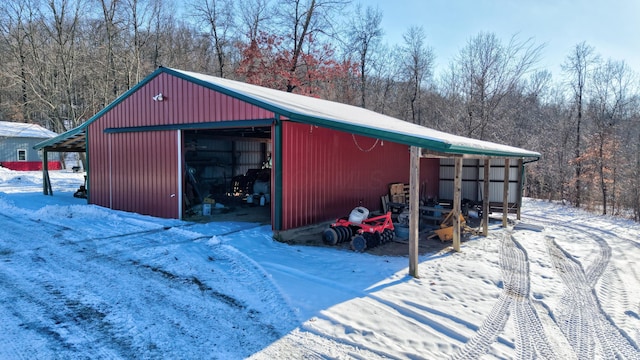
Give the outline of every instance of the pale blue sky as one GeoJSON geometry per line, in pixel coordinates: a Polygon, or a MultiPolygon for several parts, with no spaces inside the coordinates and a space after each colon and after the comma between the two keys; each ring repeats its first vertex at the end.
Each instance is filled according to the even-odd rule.
{"type": "Polygon", "coordinates": [[[640,72],[640,0],[519,0],[367,0],[363,0],[364,5],[378,6],[383,14],[382,26],[385,32],[385,42],[391,45],[401,43],[403,33],[412,25],[423,26],[426,34],[426,43],[433,48],[437,57],[436,62],[439,68],[446,67],[466,44],[468,40],[481,32],[494,32],[505,44],[516,32],[521,40],[533,38],[536,44],[546,43],[539,66],[552,72],[555,80],[560,77],[560,66],[575,45],[583,41],[592,46],[605,59],[624,60],[635,72],[640,72]]]}

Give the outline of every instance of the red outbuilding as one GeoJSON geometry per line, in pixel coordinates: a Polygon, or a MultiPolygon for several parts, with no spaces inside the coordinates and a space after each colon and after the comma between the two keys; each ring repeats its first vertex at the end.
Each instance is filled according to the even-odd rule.
{"type": "MultiPolygon", "coordinates": [[[[343,216],[359,205],[372,209],[381,208],[381,196],[389,192],[389,183],[410,183],[411,148],[419,149],[419,189],[421,198],[442,198],[454,182],[445,169],[454,165],[441,164],[441,159],[469,159],[464,164],[477,170],[483,167],[482,159],[516,159],[509,166],[518,166],[512,171],[517,174],[528,159],[539,159],[539,153],[518,148],[456,136],[400,120],[358,107],[290,93],[197,73],[161,67],[79,127],[36,146],[45,151],[86,151],[88,202],[109,208],[168,218],[187,218],[197,210],[227,206],[235,198],[270,206],[273,230],[284,230],[321,222],[343,216]]],[[[509,202],[516,203],[520,194],[514,194],[509,202]]],[[[475,182],[466,190],[461,191],[477,191],[475,182]]],[[[513,188],[519,193],[521,188],[516,182],[513,188]]]]}

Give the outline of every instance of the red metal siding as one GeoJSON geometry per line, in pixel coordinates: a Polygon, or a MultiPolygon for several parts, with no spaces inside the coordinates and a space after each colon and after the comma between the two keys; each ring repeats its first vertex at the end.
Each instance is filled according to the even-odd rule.
{"type": "Polygon", "coordinates": [[[440,160],[437,158],[422,158],[420,162],[420,171],[421,191],[425,193],[420,195],[427,197],[428,198],[436,199],[438,197],[439,189],[439,174],[440,160]]]}
{"type": "Polygon", "coordinates": [[[178,144],[177,131],[157,131],[129,133],[105,134],[107,147],[101,151],[89,151],[90,160],[90,202],[99,205],[119,210],[129,211],[166,218],[179,218],[178,207],[179,192],[181,188],[178,183],[178,144]]]}
{"type": "MultiPolygon", "coordinates": [[[[408,182],[410,161],[408,146],[399,144],[379,141],[375,139],[313,126],[284,121],[282,140],[283,201],[282,208],[283,230],[320,222],[346,215],[362,201],[362,205],[374,211],[381,208],[380,197],[388,192],[388,184],[396,182],[408,182]]],[[[439,161],[426,159],[421,162],[421,174],[429,193],[437,194],[438,174],[439,161]]]]}
{"type": "Polygon", "coordinates": [[[273,118],[273,113],[220,93],[170,75],[165,73],[161,73],[101,117],[98,122],[105,128],[114,128],[211,122],[273,118]],[[153,97],[159,93],[163,93],[164,101],[154,101],[153,97]]]}
{"type": "Polygon", "coordinates": [[[178,192],[182,190],[178,185],[178,157],[177,131],[159,131],[105,134],[104,129],[112,128],[167,125],[274,118],[273,113],[168,74],[161,73],[103,115],[88,127],[89,185],[90,203],[121,210],[130,211],[162,217],[175,218],[180,216],[178,209],[178,192]],[[163,93],[164,101],[160,102],[152,100],[159,93],[163,93]]]}

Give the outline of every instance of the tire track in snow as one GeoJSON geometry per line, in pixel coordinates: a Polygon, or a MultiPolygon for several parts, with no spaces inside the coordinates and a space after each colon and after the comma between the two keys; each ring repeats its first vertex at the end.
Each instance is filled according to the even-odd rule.
{"type": "Polygon", "coordinates": [[[527,254],[524,249],[509,232],[505,232],[501,242],[499,261],[503,278],[503,290],[491,311],[474,337],[469,340],[457,353],[453,355],[451,359],[476,359],[487,353],[489,347],[493,344],[504,329],[509,318],[513,315],[516,333],[515,349],[517,358],[535,358],[536,356],[549,359],[554,358],[554,353],[546,335],[541,322],[531,302],[530,295],[529,263],[527,254]]]}
{"type": "MultiPolygon", "coordinates": [[[[11,225],[3,230],[3,245],[12,247],[11,251],[6,251],[5,266],[0,271],[0,283],[7,296],[3,299],[16,298],[14,302],[5,302],[4,306],[10,311],[11,317],[20,323],[20,330],[24,337],[38,339],[45,349],[50,346],[63,354],[76,346],[64,340],[64,333],[76,333],[73,341],[87,344],[86,349],[102,358],[111,358],[115,355],[105,347],[93,347],[99,342],[99,338],[89,336],[85,330],[78,330],[79,319],[90,320],[89,314],[96,315],[98,311],[89,307],[81,307],[80,303],[62,300],[59,292],[53,291],[55,287],[52,282],[46,280],[50,270],[38,271],[39,275],[36,280],[36,286],[28,279],[35,274],[29,272],[34,269],[41,269],[47,266],[46,260],[48,248],[52,243],[51,239],[61,239],[73,229],[44,221],[31,219],[18,213],[12,215],[0,214],[11,225]],[[72,313],[79,314],[80,318],[66,319],[68,314],[51,312],[56,307],[60,309],[67,309],[72,313]],[[24,234],[32,233],[34,228],[39,229],[37,233],[45,235],[38,239],[25,238],[24,234]],[[32,263],[26,270],[16,272],[14,267],[32,263]]],[[[6,341],[15,344],[23,344],[25,341],[5,334],[6,341]]],[[[17,348],[20,346],[13,345],[7,348],[17,348]]]]}
{"type": "MultiPolygon", "coordinates": [[[[551,258],[557,260],[569,269],[559,273],[567,289],[563,295],[557,311],[566,323],[562,330],[568,339],[572,339],[586,356],[605,352],[622,353],[623,358],[640,359],[638,344],[639,331],[637,325],[639,319],[628,311],[617,315],[616,310],[621,306],[626,309],[633,309],[625,283],[611,266],[612,248],[603,235],[637,248],[637,241],[612,231],[574,222],[570,225],[566,224],[559,225],[557,220],[551,220],[541,216],[524,214],[523,218],[546,224],[575,232],[584,238],[592,239],[598,246],[597,253],[590,263],[584,265],[559,246],[551,236],[545,243],[551,258]],[[635,329],[635,342],[632,334],[627,334],[620,326],[616,325],[617,322],[629,329],[635,329]],[[570,275],[561,276],[570,270],[570,275]],[[575,324],[573,328],[566,324],[575,324]]],[[[634,263],[623,250],[618,250],[615,258],[624,263],[634,263]]],[[[633,272],[637,283],[637,274],[633,272]]]]}
{"type": "Polygon", "coordinates": [[[604,267],[600,263],[608,260],[606,251],[601,251],[601,256],[595,261],[596,265],[591,267],[592,272],[588,272],[583,269],[580,263],[558,245],[553,237],[547,236],[545,240],[554,268],[567,288],[557,312],[557,322],[561,329],[580,358],[591,359],[596,356],[609,359],[617,358],[628,359],[640,359],[640,352],[607,317],[601,308],[593,287],[596,279],[592,278],[604,267]]]}
{"type": "Polygon", "coordinates": [[[514,269],[508,272],[513,276],[511,283],[517,286],[516,292],[512,298],[512,311],[515,315],[516,333],[516,339],[520,338],[520,341],[516,341],[516,352],[518,358],[533,358],[537,355],[543,358],[549,359],[554,358],[554,352],[531,300],[530,289],[530,269],[527,251],[517,241],[511,234],[509,237],[511,241],[506,240],[507,236],[505,235],[502,242],[501,258],[512,258],[514,269]]]}
{"type": "MultiPolygon", "coordinates": [[[[624,270],[632,273],[632,277],[621,278],[617,272],[610,268],[607,269],[593,286],[596,286],[596,294],[604,313],[610,320],[622,332],[621,326],[630,329],[635,329],[635,338],[636,347],[640,346],[640,299],[637,295],[640,291],[636,291],[636,297],[637,304],[634,306],[631,299],[635,297],[629,296],[628,288],[637,288],[640,283],[640,274],[637,266],[627,266],[624,270]],[[622,313],[615,311],[620,307],[628,310],[622,313]],[[633,310],[635,306],[635,313],[633,310]]],[[[636,250],[640,250],[640,242],[635,238],[630,238],[622,234],[617,233],[611,229],[601,229],[593,226],[582,224],[575,224],[569,227],[575,230],[585,230],[600,243],[604,241],[606,243],[603,236],[610,237],[624,244],[632,245],[636,250]],[[603,235],[602,236],[595,235],[595,233],[603,235]]],[[[629,257],[628,249],[624,249],[616,248],[616,252],[615,257],[619,263],[626,264],[637,262],[637,257],[629,257]]],[[[633,339],[633,334],[628,334],[629,340],[633,339]]],[[[607,247],[609,251],[613,250],[607,242],[607,247]]]]}
{"type": "Polygon", "coordinates": [[[227,245],[219,245],[223,251],[219,253],[219,259],[228,262],[232,267],[234,272],[242,275],[243,280],[253,287],[256,291],[260,293],[260,297],[264,302],[269,304],[276,314],[274,317],[277,321],[271,324],[277,331],[278,336],[282,336],[291,329],[292,324],[299,324],[301,321],[294,312],[290,304],[283,295],[283,292],[272,279],[262,266],[234,247],[227,245]]]}
{"type": "MultiPolygon", "coordinates": [[[[0,264],[0,283],[4,300],[14,296],[19,299],[7,310],[17,323],[25,324],[21,329],[9,329],[15,336],[8,340],[16,344],[23,344],[24,340],[35,338],[42,347],[40,352],[24,344],[28,354],[44,354],[40,358],[47,358],[53,353],[62,358],[135,358],[142,354],[151,358],[172,357],[200,358],[211,354],[237,356],[244,351],[248,355],[282,335],[275,328],[279,325],[272,314],[261,314],[217,289],[239,288],[237,275],[225,271],[229,269],[224,260],[208,262],[212,275],[204,281],[154,265],[163,251],[159,245],[153,254],[142,254],[142,262],[131,261],[131,255],[121,250],[124,244],[108,246],[109,241],[76,240],[87,238],[69,229],[54,241],[40,241],[37,248],[14,251],[10,248],[0,254],[5,261],[0,264]]],[[[23,219],[16,222],[16,234],[34,233],[34,228],[48,231],[57,227],[37,220],[23,219]]],[[[213,258],[234,261],[235,254],[222,247],[210,247],[202,243],[196,246],[213,258]]],[[[152,240],[155,233],[131,235],[124,243],[136,246],[152,240]]],[[[11,353],[5,358],[20,358],[24,356],[14,351],[15,347],[5,346],[0,354],[11,353]]],[[[262,280],[249,268],[244,270],[255,277],[249,282],[256,288],[262,280]]],[[[191,241],[178,234],[170,239],[182,243],[191,241]]],[[[234,265],[238,270],[245,265],[242,261],[235,261],[234,265]]],[[[282,304],[271,303],[273,309],[279,309],[282,304]]],[[[173,262],[174,256],[167,253],[167,257],[173,262]]],[[[172,249],[171,244],[165,244],[167,249],[172,249]]],[[[199,265],[189,263],[188,268],[199,265]]]]}
{"type": "MultiPolygon", "coordinates": [[[[109,262],[125,261],[140,273],[140,277],[161,284],[157,287],[167,286],[180,293],[179,297],[168,294],[151,292],[149,302],[160,302],[153,310],[144,310],[148,317],[157,317],[159,323],[174,324],[180,336],[178,339],[164,339],[159,343],[182,340],[185,344],[176,348],[190,348],[195,357],[200,357],[209,350],[223,354],[226,348],[234,343],[242,344],[249,352],[253,349],[258,349],[260,342],[254,342],[249,339],[256,335],[258,339],[277,339],[282,332],[279,320],[285,320],[287,316],[278,316],[275,321],[272,313],[263,314],[233,295],[233,289],[242,287],[244,292],[248,289],[261,293],[259,308],[272,308],[276,314],[281,312],[281,302],[270,301],[270,295],[262,290],[261,284],[269,282],[258,274],[246,263],[236,259],[238,255],[225,246],[210,246],[200,243],[200,248],[205,249],[211,269],[197,268],[186,274],[179,269],[172,270],[171,263],[186,255],[182,253],[174,254],[173,250],[184,249],[184,244],[194,242],[193,233],[174,232],[171,236],[171,242],[162,245],[148,234],[142,238],[136,235],[120,238],[126,247],[132,246],[132,254],[128,254],[117,247],[106,244],[101,240],[96,242],[99,246],[94,256],[109,262]],[[197,345],[192,343],[190,339],[202,338],[202,334],[210,332],[215,334],[211,339],[207,338],[200,341],[197,345]],[[163,309],[168,306],[162,302],[169,303],[179,314],[163,314],[163,309]],[[169,259],[162,262],[144,260],[149,257],[169,259]],[[137,258],[136,253],[144,249],[140,260],[130,260],[137,258]],[[203,329],[201,324],[212,323],[209,329],[203,329]],[[190,300],[189,296],[197,298],[190,300]]],[[[163,349],[161,345],[157,345],[157,354],[167,355],[174,349],[163,349]]],[[[200,235],[198,239],[209,237],[200,235]]]]}
{"type": "MultiPolygon", "coordinates": [[[[31,250],[35,246],[29,241],[34,239],[26,239],[24,229],[28,229],[35,228],[42,229],[40,240],[50,238],[56,239],[62,237],[64,232],[71,230],[70,228],[42,221],[33,220],[19,214],[13,216],[9,216],[0,212],[0,217],[4,219],[2,223],[9,224],[2,229],[0,246],[5,247],[0,249],[0,256],[7,251],[17,252],[15,251],[31,250]]],[[[40,244],[35,245],[36,249],[40,244]]]]}
{"type": "Polygon", "coordinates": [[[8,277],[3,273],[0,280],[3,289],[14,297],[15,301],[5,303],[4,307],[9,310],[13,318],[20,321],[20,333],[4,334],[8,341],[29,349],[29,344],[25,344],[22,337],[39,339],[43,343],[46,350],[55,352],[63,357],[72,355],[77,356],[82,350],[94,354],[98,358],[115,358],[116,354],[103,344],[99,344],[100,339],[90,334],[85,327],[94,319],[89,315],[93,315],[99,311],[88,307],[82,309],[81,304],[62,297],[60,293],[55,291],[55,286],[47,281],[41,282],[40,286],[33,286],[31,282],[17,276],[8,277]],[[84,314],[78,313],[81,307],[84,314]],[[70,334],[74,334],[71,339],[70,334]],[[73,316],[77,313],[78,317],[73,316]]]}

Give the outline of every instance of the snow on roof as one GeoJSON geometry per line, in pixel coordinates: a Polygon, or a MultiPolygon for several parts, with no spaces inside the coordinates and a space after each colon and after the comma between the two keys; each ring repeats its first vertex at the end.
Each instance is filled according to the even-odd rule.
{"type": "Polygon", "coordinates": [[[541,158],[541,153],[516,147],[459,136],[432,129],[359,107],[282,91],[189,71],[161,67],[80,126],[56,137],[37,144],[35,148],[55,147],[56,143],[64,141],[81,133],[90,124],[161,73],[166,73],[220,92],[274,112],[277,115],[293,121],[330,128],[351,133],[418,147],[428,150],[433,154],[460,155],[470,157],[496,157],[541,158]]]}
{"type": "Polygon", "coordinates": [[[58,134],[52,131],[46,129],[36,124],[19,123],[15,122],[0,121],[0,136],[9,137],[41,138],[44,139],[52,138],[58,135],[58,134]]]}
{"type": "Polygon", "coordinates": [[[359,129],[364,131],[363,135],[369,135],[385,139],[385,135],[389,135],[386,140],[409,144],[446,153],[497,156],[540,157],[540,153],[506,145],[459,136],[436,130],[395,118],[356,106],[301,95],[198,73],[174,69],[164,68],[180,76],[195,79],[215,87],[226,89],[251,100],[255,100],[292,120],[313,123],[320,125],[336,125],[344,130],[351,130],[355,132],[359,129]]]}

